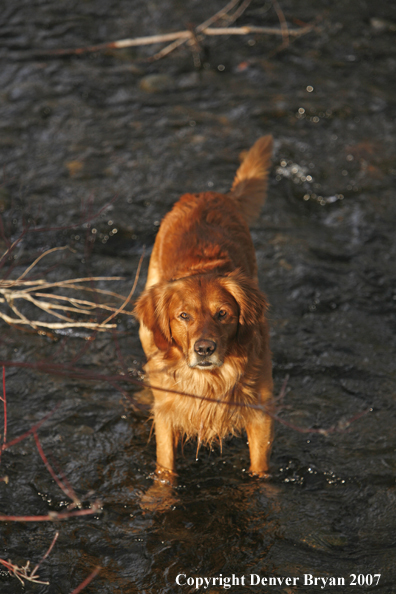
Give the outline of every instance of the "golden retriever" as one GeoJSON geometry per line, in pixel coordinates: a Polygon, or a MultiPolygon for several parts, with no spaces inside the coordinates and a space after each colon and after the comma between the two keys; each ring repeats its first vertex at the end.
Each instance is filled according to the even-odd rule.
{"type": "Polygon", "coordinates": [[[135,306],[135,313],[140,322],[140,338],[148,361],[145,368],[154,394],[153,410],[157,455],[157,474],[171,482],[175,474],[175,450],[179,440],[196,436],[199,444],[210,443],[245,429],[248,437],[252,474],[263,476],[267,475],[273,438],[273,420],[266,412],[270,412],[273,385],[267,322],[265,316],[268,301],[258,287],[256,259],[248,225],[258,214],[265,198],[272,147],[272,136],[265,136],[260,138],[246,154],[236,174],[232,188],[228,194],[209,192],[183,195],[162,221],[151,256],[146,287],[135,306]]]}

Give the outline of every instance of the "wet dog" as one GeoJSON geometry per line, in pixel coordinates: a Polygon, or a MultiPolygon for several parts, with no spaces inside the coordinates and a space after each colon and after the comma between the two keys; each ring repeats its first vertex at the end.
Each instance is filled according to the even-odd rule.
{"type": "Polygon", "coordinates": [[[197,437],[198,446],[246,430],[249,445],[252,474],[265,476],[268,471],[273,435],[273,421],[266,411],[270,411],[272,394],[272,373],[266,313],[267,300],[258,287],[256,257],[248,226],[258,214],[266,195],[267,181],[272,149],[272,136],[264,136],[258,140],[246,154],[237,172],[229,194],[210,192],[183,195],[162,221],[151,256],[146,287],[136,304],[135,313],[140,322],[140,338],[148,361],[145,368],[154,394],[153,412],[157,447],[157,473],[170,481],[175,474],[175,449],[179,440],[197,437]]]}

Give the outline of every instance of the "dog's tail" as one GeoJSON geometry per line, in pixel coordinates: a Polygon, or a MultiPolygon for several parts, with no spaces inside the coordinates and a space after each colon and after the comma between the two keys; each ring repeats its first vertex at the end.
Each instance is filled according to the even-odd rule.
{"type": "Polygon", "coordinates": [[[231,189],[228,195],[233,199],[242,215],[249,224],[258,216],[262,205],[266,197],[268,174],[271,160],[273,141],[272,135],[267,135],[258,139],[246,154],[242,154],[243,160],[237,172],[231,189]]]}

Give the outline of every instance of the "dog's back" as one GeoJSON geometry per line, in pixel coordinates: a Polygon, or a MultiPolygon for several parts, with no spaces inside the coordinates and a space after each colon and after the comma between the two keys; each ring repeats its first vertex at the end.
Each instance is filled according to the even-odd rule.
{"type": "Polygon", "coordinates": [[[238,269],[251,278],[255,278],[257,274],[255,254],[248,226],[258,215],[266,197],[267,181],[272,149],[272,136],[268,135],[260,138],[246,154],[236,174],[232,188],[228,194],[209,192],[183,195],[163,220],[156,241],[148,277],[148,286],[163,280],[173,280],[194,274],[213,272],[223,274],[238,269]]]}

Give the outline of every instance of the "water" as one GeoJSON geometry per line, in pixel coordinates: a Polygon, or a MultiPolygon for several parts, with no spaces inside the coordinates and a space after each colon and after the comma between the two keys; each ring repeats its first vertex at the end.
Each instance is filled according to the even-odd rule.
{"type": "MultiPolygon", "coordinates": [[[[202,70],[196,73],[190,52],[184,50],[154,64],[136,63],[132,58],[151,54],[152,48],[61,58],[33,56],[34,49],[66,48],[184,28],[187,22],[200,23],[223,5],[173,2],[63,2],[61,6],[49,0],[36,6],[22,0],[6,8],[3,31],[1,147],[3,171],[0,205],[4,228],[2,251],[17,238],[29,220],[30,228],[1,272],[15,279],[45,249],[68,244],[76,251],[53,254],[37,264],[37,273],[52,281],[89,276],[123,276],[127,280],[99,286],[128,295],[143,250],[145,254],[137,291],[143,288],[149,255],[160,220],[183,191],[229,190],[239,153],[262,134],[272,133],[276,143],[268,200],[252,231],[257,252],[261,288],[268,294],[276,394],[289,376],[274,445],[271,481],[264,482],[248,477],[248,449],[244,438],[228,441],[221,451],[202,450],[195,461],[196,444],[188,444],[178,458],[179,483],[171,507],[160,513],[143,510],[140,501],[152,484],[156,446],[150,438],[149,395],[124,378],[139,379],[144,359],[133,318],[120,316],[117,333],[98,334],[92,342],[84,330],[44,336],[1,325],[0,357],[7,365],[8,441],[31,428],[60,402],[61,406],[38,430],[39,439],[54,468],[60,468],[86,507],[99,501],[102,512],[61,522],[1,523],[1,558],[20,565],[39,562],[59,529],[59,539],[37,573],[51,585],[27,585],[26,591],[69,594],[100,564],[102,571],[86,590],[102,594],[195,592],[195,577],[208,578],[207,593],[227,590],[220,578],[240,579],[231,592],[395,592],[395,363],[395,129],[394,34],[396,14],[391,3],[357,0],[331,3],[284,1],[281,5],[290,25],[322,16],[318,29],[271,56],[280,41],[269,37],[210,38],[206,43],[202,70]],[[278,577],[277,585],[254,585],[263,578],[278,577]],[[108,207],[85,227],[83,223],[109,203],[108,207]],[[151,84],[165,85],[165,90],[149,92],[151,84]],[[369,585],[374,574],[381,574],[378,585],[369,585]]],[[[10,515],[45,515],[66,510],[69,500],[47,472],[31,436],[1,454],[1,511],[10,515]]],[[[253,2],[239,24],[277,25],[277,17],[268,3],[253,2]]],[[[16,578],[0,571],[0,593],[23,591],[16,578]]]]}

